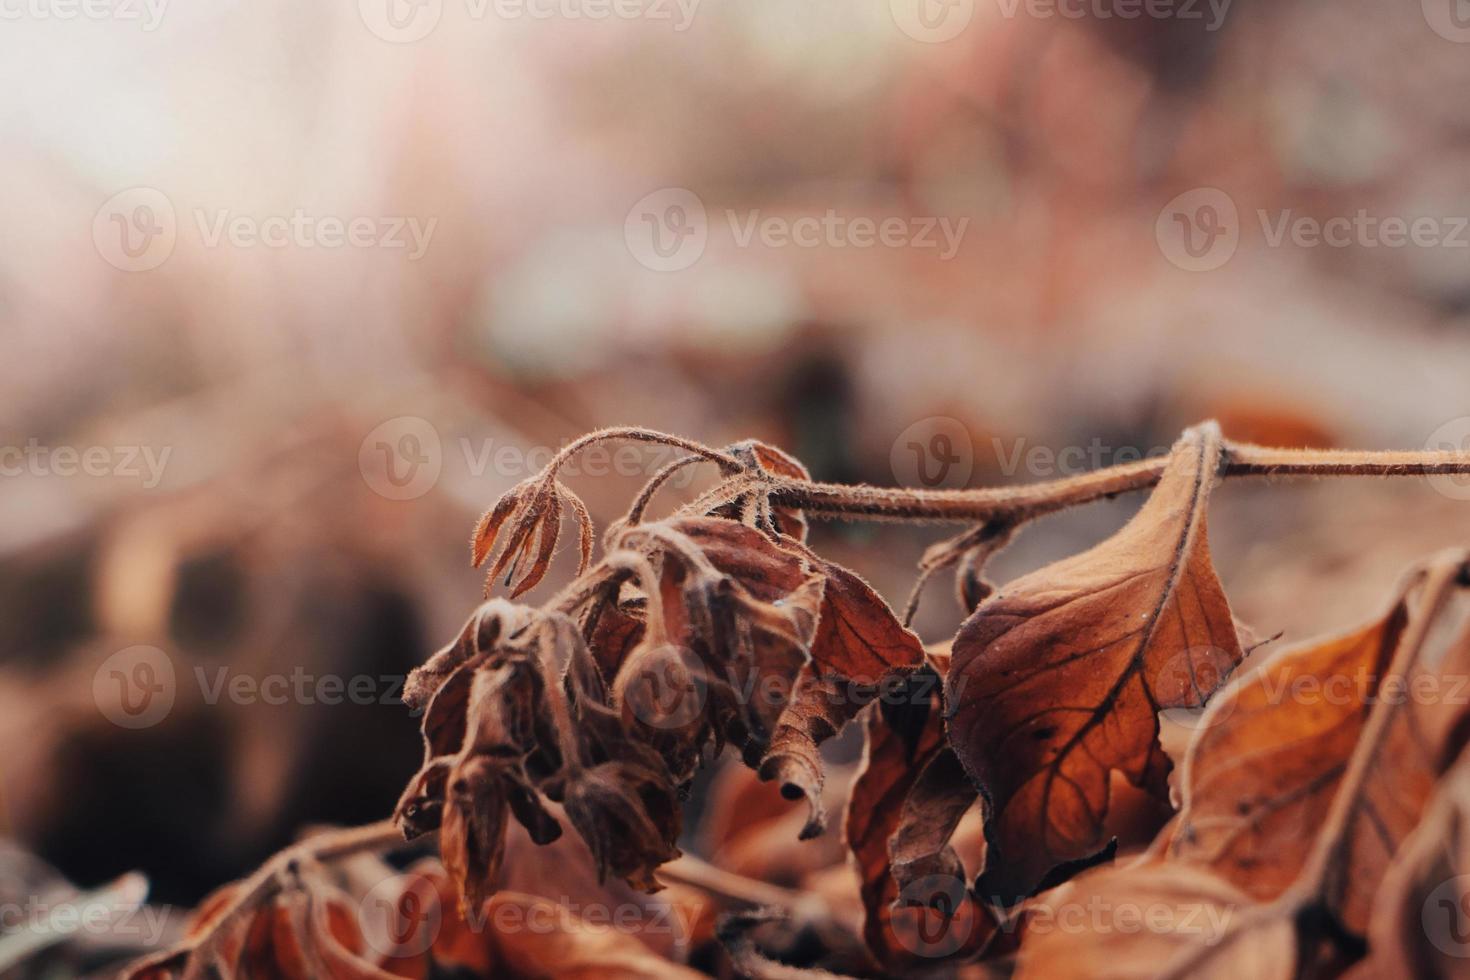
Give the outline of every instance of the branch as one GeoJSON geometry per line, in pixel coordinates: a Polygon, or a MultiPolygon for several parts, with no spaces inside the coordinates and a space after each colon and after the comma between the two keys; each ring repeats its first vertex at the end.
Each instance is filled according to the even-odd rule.
{"type": "MultiPolygon", "coordinates": [[[[802,508],[811,514],[854,519],[980,522],[1003,518],[1018,522],[1157,484],[1169,460],[1162,456],[1106,468],[1066,478],[1016,487],[946,490],[853,486],[772,478],[770,494],[775,503],[802,508]]],[[[1375,452],[1277,449],[1227,441],[1223,448],[1221,478],[1279,476],[1298,477],[1470,475],[1470,452],[1375,452]]]]}

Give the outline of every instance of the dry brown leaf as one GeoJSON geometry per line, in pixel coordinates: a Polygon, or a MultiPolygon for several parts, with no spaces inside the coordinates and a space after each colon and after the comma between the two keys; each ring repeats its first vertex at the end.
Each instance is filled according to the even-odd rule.
{"type": "Polygon", "coordinates": [[[826,824],[820,798],[825,776],[819,748],[822,742],[840,732],[872,698],[902,682],[903,676],[923,664],[925,651],[918,637],[900,623],[886,602],[858,575],[802,549],[810,566],[825,576],[820,615],[811,650],[811,662],[803,668],[791,699],[778,718],[770,746],[760,768],[762,778],[779,780],[788,798],[806,797],[810,816],[802,832],[803,839],[819,835],[826,824]]]}
{"type": "Polygon", "coordinates": [[[1470,756],[1465,756],[1446,774],[1417,828],[1405,839],[1377,894],[1369,929],[1370,959],[1363,972],[1364,976],[1443,978],[1470,976],[1470,756]]]}
{"type": "Polygon", "coordinates": [[[1154,862],[1134,866],[1095,869],[1027,903],[1021,920],[1022,938],[1015,980],[1135,980],[1184,976],[1214,980],[1287,980],[1295,975],[1298,939],[1291,916],[1254,905],[1247,896],[1205,870],[1154,862]]]}
{"type": "Polygon", "coordinates": [[[762,779],[778,781],[786,799],[806,798],[809,816],[799,835],[804,840],[820,835],[825,828],[826,816],[821,800],[825,779],[825,768],[820,753],[820,744],[838,733],[873,697],[872,693],[842,679],[817,676],[808,664],[799,676],[793,697],[779,717],[768,750],[758,770],[762,779]]]}
{"type": "Polygon", "coordinates": [[[704,975],[655,954],[633,936],[607,923],[587,921],[575,912],[545,899],[513,892],[503,892],[492,898],[485,910],[496,966],[495,976],[515,980],[540,980],[545,977],[560,980],[648,980],[655,977],[673,980],[696,980],[704,975]],[[522,924],[520,928],[504,928],[507,923],[522,924]],[[537,923],[551,924],[552,928],[541,928],[537,923]]]}
{"type": "MultiPolygon", "coordinates": [[[[934,966],[947,960],[967,958],[984,948],[993,936],[996,924],[989,911],[969,897],[965,872],[919,876],[904,889],[894,877],[888,842],[899,829],[906,803],[921,773],[936,758],[947,753],[938,691],[934,691],[926,703],[900,704],[884,714],[871,706],[865,718],[867,740],[863,765],[854,781],[845,819],[845,837],[860,876],[864,918],[863,937],[876,961],[887,970],[901,972],[934,966]]],[[[956,789],[963,795],[969,782],[956,789]]]]}
{"type": "Polygon", "coordinates": [[[477,568],[495,553],[496,557],[488,572],[485,589],[487,596],[502,571],[507,573],[505,583],[513,600],[539,583],[549,569],[560,535],[560,526],[564,509],[570,509],[579,526],[579,574],[590,563],[593,537],[590,517],[583,502],[550,474],[537,474],[508,491],[480,518],[471,537],[472,563],[477,568]],[[502,530],[508,531],[505,542],[496,549],[502,530]]]}
{"type": "Polygon", "coordinates": [[[1374,893],[1401,842],[1415,827],[1470,709],[1470,646],[1462,638],[1431,651],[1426,646],[1439,629],[1461,556],[1442,560],[1425,573],[1417,573],[1383,618],[1342,636],[1282,650],[1228,688],[1207,711],[1183,767],[1183,808],[1164,850],[1170,859],[1205,865],[1258,900],[1275,898],[1292,885],[1307,865],[1319,835],[1331,841],[1324,898],[1347,930],[1365,934],[1374,893]]]}
{"type": "Polygon", "coordinates": [[[1220,437],[1213,425],[1186,432],[1146,505],[1120,532],[1091,550],[1023,577],[984,602],[962,629],[954,644],[954,665],[947,682],[951,744],[987,800],[989,852],[986,869],[977,885],[983,895],[1007,904],[1029,893],[1056,867],[1091,856],[1104,846],[1103,832],[1109,808],[1109,775],[1114,770],[1161,799],[1167,799],[1169,762],[1158,742],[1158,712],[1163,708],[1201,706],[1243,656],[1229,607],[1210,561],[1206,530],[1206,505],[1220,465],[1220,437]]]}
{"type": "Polygon", "coordinates": [[[1182,808],[1164,852],[1168,858],[1206,866],[1259,901],[1276,897],[1296,879],[1307,857],[1309,837],[1321,827],[1371,708],[1370,698],[1391,662],[1407,620],[1407,607],[1399,600],[1385,617],[1350,633],[1281,650],[1258,669],[1226,689],[1207,712],[1183,762],[1182,808]],[[1315,688],[1323,682],[1344,681],[1342,697],[1313,696],[1311,704],[1291,700],[1290,692],[1309,681],[1315,688]]]}
{"type": "Polygon", "coordinates": [[[913,670],[924,662],[924,647],[917,635],[902,625],[889,606],[862,578],[851,571],[807,552],[811,566],[825,577],[820,617],[811,651],[813,669],[822,675],[874,686],[882,683],[896,671],[913,670]]]}

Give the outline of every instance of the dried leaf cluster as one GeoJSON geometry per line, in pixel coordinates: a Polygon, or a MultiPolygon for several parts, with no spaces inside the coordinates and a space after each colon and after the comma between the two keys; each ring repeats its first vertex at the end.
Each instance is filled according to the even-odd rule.
{"type": "MultiPolygon", "coordinates": [[[[1462,827],[1470,762],[1459,759],[1470,728],[1470,642],[1458,600],[1470,584],[1470,552],[1445,552],[1412,570],[1382,616],[1343,635],[1265,650],[1235,618],[1209,555],[1208,500],[1222,477],[1253,474],[1445,472],[1465,459],[1403,454],[1295,454],[1227,443],[1209,423],[1187,431],[1168,457],[1019,491],[925,492],[815,484],[796,460],[756,442],[715,450],[636,429],[599,433],[571,445],[545,471],[506,494],[475,528],[472,555],[511,596],[486,599],[455,640],[414,673],[404,699],[422,714],[424,757],[392,819],[407,839],[437,834],[440,864],[405,873],[432,881],[459,923],[414,957],[371,957],[336,897],[347,890],[320,847],[308,847],[200,911],[198,938],[134,974],[213,969],[224,975],[428,976],[436,956],[484,976],[580,975],[570,961],[549,967],[514,937],[463,930],[505,904],[538,900],[506,888],[509,841],[564,849],[569,826],[603,882],[653,894],[668,880],[687,888],[683,810],[698,775],[728,747],[791,800],[805,800],[804,840],[826,830],[824,742],[860,718],[865,760],[846,790],[845,840],[860,922],[776,889],[781,911],[757,910],[772,886],[707,881],[711,909],[733,912],[707,931],[725,944],[724,969],[751,976],[823,975],[777,960],[795,946],[772,935],[823,937],[803,964],[872,975],[951,974],[984,962],[1028,976],[1334,975],[1445,971],[1448,954],[1425,937],[1418,910],[1437,887],[1467,870],[1462,827]],[[969,617],[952,642],[927,649],[859,575],[817,556],[806,544],[807,515],[968,521],[972,528],[927,553],[922,576],[953,566],[969,617]],[[624,518],[608,527],[598,561],[586,507],[556,478],[559,465],[582,446],[612,437],[667,439],[691,454],[655,476],[624,518]],[[983,581],[983,564],[1029,519],[1106,494],[1152,487],[1137,516],[1105,542],[997,588],[983,581]],[[713,461],[721,474],[713,489],[661,520],[644,520],[655,494],[678,467],[713,461]],[[578,575],[539,607],[512,601],[547,577],[567,514],[580,528],[578,575]],[[1165,725],[1192,731],[1179,766],[1166,748],[1165,725]],[[1150,924],[1124,929],[1123,913],[1143,909],[1150,924]],[[984,839],[965,839],[977,812],[984,839]]],[[[639,942],[590,952],[574,923],[553,955],[604,957],[602,975],[679,976],[678,954],[639,942]]]]}

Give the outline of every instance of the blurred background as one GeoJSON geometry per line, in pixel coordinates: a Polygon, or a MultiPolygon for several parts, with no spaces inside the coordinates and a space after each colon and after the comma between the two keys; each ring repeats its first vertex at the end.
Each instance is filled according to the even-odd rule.
{"type": "MultiPolygon", "coordinates": [[[[139,868],[159,901],[190,903],[315,824],[385,817],[421,753],[414,720],[396,699],[401,676],[456,633],[482,593],[466,544],[477,514],[571,438],[601,425],[642,424],[719,445],[754,436],[794,452],[820,479],[960,487],[1047,479],[1165,450],[1185,425],[1215,416],[1231,437],[1285,445],[1470,449],[1470,104],[1470,17],[1459,0],[1401,4],[1172,0],[506,0],[195,0],[0,0],[0,745],[0,830],[86,887],[139,868]]],[[[1212,514],[1217,561],[1243,621],[1289,640],[1366,616],[1410,559],[1470,537],[1470,483],[1417,480],[1223,487],[1212,514]]],[[[902,603],[919,553],[945,529],[818,524],[814,543],[902,603]]],[[[1135,499],[1058,516],[1027,530],[993,568],[1002,579],[1091,544],[1128,517],[1135,499]]],[[[643,451],[585,459],[569,481],[605,526],[667,457],[643,451]]],[[[942,582],[931,588],[915,623],[929,641],[951,636],[960,615],[942,582]]],[[[663,508],[700,487],[671,488],[663,508]]]]}

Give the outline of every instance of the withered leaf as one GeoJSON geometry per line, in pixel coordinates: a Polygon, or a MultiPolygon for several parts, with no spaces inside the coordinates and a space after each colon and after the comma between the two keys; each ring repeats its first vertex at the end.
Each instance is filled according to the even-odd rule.
{"type": "Polygon", "coordinates": [[[681,828],[681,811],[664,769],[627,761],[605,763],[582,772],[569,782],[563,803],[566,814],[588,845],[599,870],[599,881],[611,873],[640,891],[653,892],[662,887],[653,875],[657,866],[681,855],[675,844],[681,828]]]}
{"type": "Polygon", "coordinates": [[[490,762],[482,758],[472,758],[454,769],[448,777],[440,841],[440,851],[446,868],[460,888],[460,914],[466,909],[478,907],[494,890],[504,852],[509,806],[500,774],[490,762]]]}
{"type": "Polygon", "coordinates": [[[1172,859],[1205,865],[1258,900],[1276,897],[1296,879],[1307,857],[1307,841],[1321,826],[1367,718],[1374,693],[1392,659],[1407,620],[1406,606],[1400,600],[1386,616],[1344,635],[1281,650],[1259,668],[1226,689],[1206,713],[1182,766],[1182,810],[1171,830],[1165,854],[1172,859]],[[1308,703],[1301,698],[1307,681],[1315,687],[1325,681],[1329,690],[1342,681],[1338,696],[1311,695],[1308,703]]]}
{"type": "Polygon", "coordinates": [[[1427,807],[1419,825],[1405,840],[1383,881],[1373,907],[1369,931],[1370,960],[1362,974],[1373,977],[1461,977],[1470,972],[1470,754],[1450,768],[1427,807]]]}
{"type": "Polygon", "coordinates": [[[899,622],[886,602],[855,573],[801,549],[811,567],[825,577],[817,629],[811,648],[811,661],[802,670],[791,699],[778,718],[769,747],[759,769],[763,779],[779,779],[788,798],[806,797],[810,816],[801,834],[804,839],[820,834],[826,822],[820,799],[825,776],[819,745],[839,732],[884,688],[924,663],[924,650],[918,637],[899,622]]]}
{"type": "Polygon", "coordinates": [[[1151,862],[1132,866],[1100,868],[1084,874],[1028,902],[1021,917],[1022,938],[1015,976],[1018,980],[1142,980],[1146,978],[1206,978],[1210,980],[1237,980],[1244,977],[1283,980],[1296,975],[1298,939],[1292,916],[1252,904],[1247,896],[1203,869],[1151,862]]]}
{"type": "Polygon", "coordinates": [[[825,577],[820,616],[811,654],[814,669],[822,675],[841,678],[867,685],[877,685],[896,670],[911,670],[924,663],[924,648],[918,636],[902,625],[886,602],[860,577],[848,569],[817,557],[807,552],[811,566],[825,577]]]}
{"type": "Polygon", "coordinates": [[[1211,563],[1206,532],[1206,505],[1221,462],[1219,430],[1208,424],[1184,433],[1148,502],[1122,530],[1093,549],[1023,577],[984,602],[958,633],[947,691],[951,743],[987,801],[988,865],[976,887],[987,897],[1007,904],[1031,892],[1052,869],[1100,851],[1110,802],[1109,772],[1119,770],[1134,784],[1166,800],[1169,762],[1158,742],[1158,712],[1163,708],[1201,706],[1243,656],[1230,610],[1211,563]]]}
{"type": "Polygon", "coordinates": [[[600,600],[589,615],[590,627],[586,641],[604,682],[614,678],[623,663],[643,638],[645,627],[643,605],[625,601],[619,603],[615,596],[600,600]]]}
{"type": "MultiPolygon", "coordinates": [[[[931,690],[932,703],[884,705],[892,709],[885,714],[869,708],[864,720],[866,739],[864,760],[851,789],[843,832],[860,877],[860,892],[864,910],[863,937],[872,955],[883,968],[899,973],[973,955],[985,947],[994,935],[996,923],[989,911],[970,896],[963,870],[917,877],[905,890],[894,876],[889,842],[900,829],[905,807],[920,776],[931,762],[947,753],[939,691],[931,690]],[[904,714],[915,716],[912,724],[889,722],[904,714]]],[[[967,780],[955,788],[961,794],[975,794],[967,780]]]]}
{"type": "Polygon", "coordinates": [[[613,915],[636,912],[633,906],[614,905],[612,893],[593,891],[568,895],[558,890],[559,900],[507,888],[463,917],[452,913],[454,888],[444,870],[431,860],[423,860],[404,872],[404,899],[414,899],[414,907],[400,911],[402,922],[431,930],[427,937],[409,934],[415,946],[430,938],[433,943],[414,958],[394,958],[384,964],[409,977],[466,976],[529,980],[566,977],[605,980],[664,977],[692,980],[700,975],[648,948],[635,924],[680,933],[681,926],[655,909],[638,910],[633,920],[613,915]],[[598,918],[564,904],[570,899],[598,918]]]}
{"type": "Polygon", "coordinates": [[[469,618],[455,640],[410,673],[404,685],[403,700],[409,708],[421,711],[426,709],[430,700],[442,685],[458,668],[477,654],[491,651],[497,643],[524,628],[533,618],[534,610],[496,598],[482,603],[469,618]]]}
{"type": "Polygon", "coordinates": [[[800,673],[792,699],[778,718],[770,744],[758,770],[762,779],[778,781],[786,799],[806,798],[809,817],[800,834],[802,840],[817,836],[825,829],[826,817],[821,798],[825,777],[825,768],[820,755],[820,745],[840,731],[873,698],[873,692],[844,679],[818,676],[808,664],[800,673]]]}
{"type": "Polygon", "coordinates": [[[586,507],[580,499],[548,473],[535,475],[509,490],[483,515],[473,531],[471,545],[473,566],[479,568],[492,554],[496,555],[487,574],[486,591],[487,596],[496,580],[504,571],[512,599],[537,585],[549,569],[560,535],[560,526],[564,509],[570,509],[579,526],[579,574],[590,562],[592,546],[591,520],[586,507]],[[497,546],[503,530],[507,532],[504,543],[497,546]]]}
{"type": "Polygon", "coordinates": [[[1425,649],[1445,609],[1458,570],[1459,558],[1439,561],[1414,577],[1383,618],[1341,636],[1282,650],[1224,691],[1206,713],[1183,767],[1183,808],[1163,850],[1170,859],[1205,865],[1256,899],[1271,899],[1291,887],[1310,864],[1319,865],[1325,880],[1310,883],[1346,928],[1360,935],[1366,932],[1374,893],[1401,842],[1417,824],[1446,759],[1459,747],[1450,745],[1470,708],[1470,645],[1463,639],[1425,649]]]}
{"type": "Polygon", "coordinates": [[[691,653],[707,680],[712,725],[724,739],[739,746],[749,765],[758,765],[783,708],[789,702],[799,673],[808,660],[817,628],[825,577],[809,570],[804,555],[778,545],[773,538],[751,526],[720,518],[683,518],[633,529],[628,533],[647,536],[662,548],[662,570],[659,591],[667,640],[691,653]]]}
{"type": "Polygon", "coordinates": [[[856,980],[850,977],[818,967],[801,967],[787,964],[771,957],[760,947],[755,934],[764,927],[781,926],[791,933],[797,924],[792,922],[790,911],[777,907],[768,907],[724,914],[718,918],[716,933],[738,975],[749,980],[856,980]]]}
{"type": "MultiPolygon", "coordinates": [[[[192,940],[221,925],[223,929],[199,955],[210,960],[206,974],[233,980],[267,976],[284,980],[393,980],[401,974],[385,969],[375,951],[369,948],[361,932],[354,902],[314,861],[292,868],[278,890],[258,906],[243,908],[226,922],[221,921],[242,893],[238,882],[209,895],[194,913],[187,935],[192,940]]],[[[162,980],[184,976],[192,948],[187,942],[182,947],[142,961],[123,973],[126,980],[162,980]]]]}
{"type": "Polygon", "coordinates": [[[503,892],[491,900],[484,912],[496,966],[493,975],[514,980],[539,980],[546,977],[561,980],[644,980],[654,977],[676,980],[698,980],[703,974],[653,953],[630,932],[588,919],[548,899],[512,892],[503,892]]]}
{"type": "Polygon", "coordinates": [[[919,771],[902,806],[898,824],[889,840],[889,854],[894,876],[901,890],[924,877],[941,876],[965,879],[966,871],[958,855],[949,844],[961,820],[977,800],[978,793],[952,751],[945,747],[928,760],[919,771]]]}
{"type": "MultiPolygon", "coordinates": [[[[787,479],[810,481],[810,475],[806,467],[793,457],[778,448],[756,441],[750,441],[729,446],[727,451],[753,469],[758,469],[787,479]]],[[[805,541],[808,525],[805,517],[798,508],[774,506],[772,512],[775,519],[775,530],[783,535],[798,541],[805,541]]]]}

